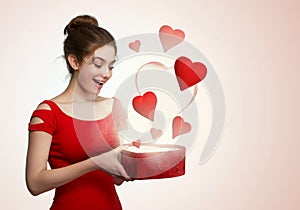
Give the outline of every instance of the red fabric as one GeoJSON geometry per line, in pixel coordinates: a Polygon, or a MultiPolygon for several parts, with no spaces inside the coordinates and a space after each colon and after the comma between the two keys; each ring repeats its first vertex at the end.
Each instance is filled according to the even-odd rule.
{"type": "MultiPolygon", "coordinates": [[[[38,124],[29,124],[29,131],[44,131],[52,135],[52,141],[50,149],[48,161],[52,169],[63,167],[86,159],[90,156],[96,155],[111,150],[119,145],[119,141],[115,124],[112,113],[102,119],[92,121],[75,119],[63,112],[53,101],[46,100],[41,103],[48,104],[52,110],[37,110],[33,112],[32,117],[38,117],[44,121],[38,124]]],[[[50,209],[55,210],[118,210],[122,209],[119,199],[116,192],[112,177],[99,170],[88,173],[56,189],[53,203],[50,209]]]]}

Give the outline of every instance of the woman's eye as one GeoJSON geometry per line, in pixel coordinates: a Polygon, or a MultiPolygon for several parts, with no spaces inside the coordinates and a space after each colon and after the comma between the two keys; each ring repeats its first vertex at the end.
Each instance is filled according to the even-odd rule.
{"type": "Polygon", "coordinates": [[[113,70],[114,67],[112,66],[108,68],[110,69],[108,70],[113,70]]]}
{"type": "Polygon", "coordinates": [[[94,64],[97,68],[101,68],[102,66],[103,65],[99,64],[94,63],[94,64]]]}

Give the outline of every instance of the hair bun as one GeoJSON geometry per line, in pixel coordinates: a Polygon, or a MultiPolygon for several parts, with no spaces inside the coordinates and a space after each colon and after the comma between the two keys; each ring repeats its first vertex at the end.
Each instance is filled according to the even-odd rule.
{"type": "Polygon", "coordinates": [[[69,24],[65,27],[64,31],[64,35],[70,34],[73,31],[81,27],[91,26],[98,27],[98,23],[97,19],[91,16],[87,15],[81,15],[72,19],[69,24]]]}

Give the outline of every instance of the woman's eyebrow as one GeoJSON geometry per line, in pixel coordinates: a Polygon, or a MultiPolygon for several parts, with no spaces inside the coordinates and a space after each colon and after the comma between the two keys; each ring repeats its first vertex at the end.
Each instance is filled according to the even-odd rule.
{"type": "MultiPolygon", "coordinates": [[[[97,56],[93,58],[95,59],[93,60],[98,59],[99,59],[104,62],[107,62],[105,59],[97,56]]],[[[110,62],[110,64],[115,63],[116,60],[112,60],[114,61],[110,62]]]]}

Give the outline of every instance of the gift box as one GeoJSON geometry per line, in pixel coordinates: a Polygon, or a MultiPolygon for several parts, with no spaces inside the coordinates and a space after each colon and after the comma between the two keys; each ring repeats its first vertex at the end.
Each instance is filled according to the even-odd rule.
{"type": "Polygon", "coordinates": [[[185,174],[185,147],[180,145],[158,144],[141,144],[139,147],[131,146],[126,150],[122,151],[121,162],[126,171],[131,178],[136,179],[156,179],[169,178],[181,176],[185,174]]]}

